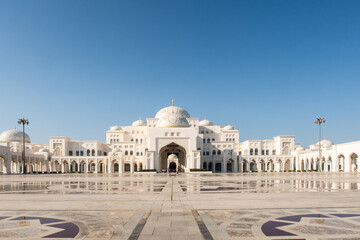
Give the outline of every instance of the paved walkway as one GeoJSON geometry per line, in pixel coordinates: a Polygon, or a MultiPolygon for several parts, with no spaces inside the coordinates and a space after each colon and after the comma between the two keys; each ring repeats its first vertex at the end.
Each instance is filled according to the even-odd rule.
{"type": "Polygon", "coordinates": [[[169,239],[180,240],[187,239],[200,240],[204,239],[193,214],[192,207],[186,204],[184,193],[177,180],[176,176],[171,176],[167,184],[166,184],[159,197],[159,200],[162,201],[162,205],[161,209],[152,209],[149,217],[140,235],[139,239],[147,240],[148,239],[169,239]]]}

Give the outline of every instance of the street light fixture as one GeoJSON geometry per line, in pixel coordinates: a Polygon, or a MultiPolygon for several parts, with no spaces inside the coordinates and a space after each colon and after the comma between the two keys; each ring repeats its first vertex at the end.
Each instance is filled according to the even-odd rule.
{"type": "Polygon", "coordinates": [[[25,163],[25,124],[28,125],[29,123],[29,121],[27,119],[23,118],[18,120],[18,124],[22,124],[23,126],[23,145],[22,160],[22,164],[23,174],[26,174],[25,163]]]}
{"type": "Polygon", "coordinates": [[[314,123],[319,125],[319,162],[320,172],[321,170],[321,124],[324,123],[325,123],[325,119],[320,117],[318,117],[314,122],[314,123]]]}

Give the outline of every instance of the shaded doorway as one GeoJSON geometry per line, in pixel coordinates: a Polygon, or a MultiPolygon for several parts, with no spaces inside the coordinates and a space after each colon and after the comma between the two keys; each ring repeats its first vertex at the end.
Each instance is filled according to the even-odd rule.
{"type": "Polygon", "coordinates": [[[215,172],[221,172],[221,163],[216,163],[215,166],[215,172]]]}
{"type": "Polygon", "coordinates": [[[125,170],[125,172],[130,172],[130,164],[126,163],[124,168],[125,170]]]}
{"type": "Polygon", "coordinates": [[[114,166],[114,173],[118,173],[119,171],[119,167],[118,163],[115,163],[114,166]]]}
{"type": "Polygon", "coordinates": [[[169,165],[169,172],[176,172],[176,163],[174,162],[170,162],[169,165]]]}

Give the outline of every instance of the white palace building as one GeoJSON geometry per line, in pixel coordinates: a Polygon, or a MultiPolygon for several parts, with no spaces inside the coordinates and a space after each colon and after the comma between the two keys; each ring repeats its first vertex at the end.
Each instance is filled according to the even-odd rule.
{"type": "MultiPolygon", "coordinates": [[[[360,172],[359,160],[360,148],[360,141],[338,144],[334,144],[328,140],[321,140],[321,159],[319,159],[319,143],[310,146],[308,150],[295,143],[295,136],[278,136],[268,140],[248,140],[243,142],[239,142],[239,131],[233,126],[218,126],[206,119],[200,121],[197,117],[193,119],[187,111],[173,104],[158,111],[154,118],[148,118],[144,121],[140,119],[134,122],[129,126],[112,126],[106,133],[106,143],[95,141],[78,141],[65,137],[50,137],[49,144],[38,144],[30,142],[30,137],[26,134],[26,149],[25,170],[30,173],[50,173],[86,172],[101,173],[113,173],[134,172],[148,170],[155,170],[159,172],[166,170],[190,172],[191,170],[204,169],[214,172],[281,171],[309,171],[313,170],[329,172],[360,172]]],[[[12,128],[0,134],[0,174],[22,173],[23,132],[12,128]]]]}

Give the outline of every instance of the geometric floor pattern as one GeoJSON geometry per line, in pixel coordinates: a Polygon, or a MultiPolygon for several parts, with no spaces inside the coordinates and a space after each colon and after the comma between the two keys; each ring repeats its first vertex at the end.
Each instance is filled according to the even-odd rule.
{"type": "Polygon", "coordinates": [[[213,211],[201,211],[200,213],[207,226],[211,226],[211,234],[216,239],[301,239],[360,239],[360,208],[348,208],[346,209],[286,209],[278,210],[272,209],[249,211],[250,210],[228,211],[223,211],[219,210],[213,211]]]}
{"type": "Polygon", "coordinates": [[[0,175],[0,239],[137,239],[210,239],[224,239],[283,240],[288,239],[297,240],[304,239],[333,240],[342,239],[351,240],[360,239],[360,174],[352,173],[255,173],[233,174],[196,174],[192,173],[175,175],[159,174],[137,174],[116,175],[96,174],[23,175],[0,175]]]}
{"type": "Polygon", "coordinates": [[[74,238],[81,239],[110,239],[114,237],[118,237],[121,238],[124,234],[124,227],[134,215],[135,211],[107,212],[102,213],[89,211],[83,212],[79,212],[73,211],[69,212],[65,211],[56,212],[50,211],[25,211],[7,212],[0,212],[0,239],[15,239],[19,238],[26,239],[70,239],[74,238]]]}

